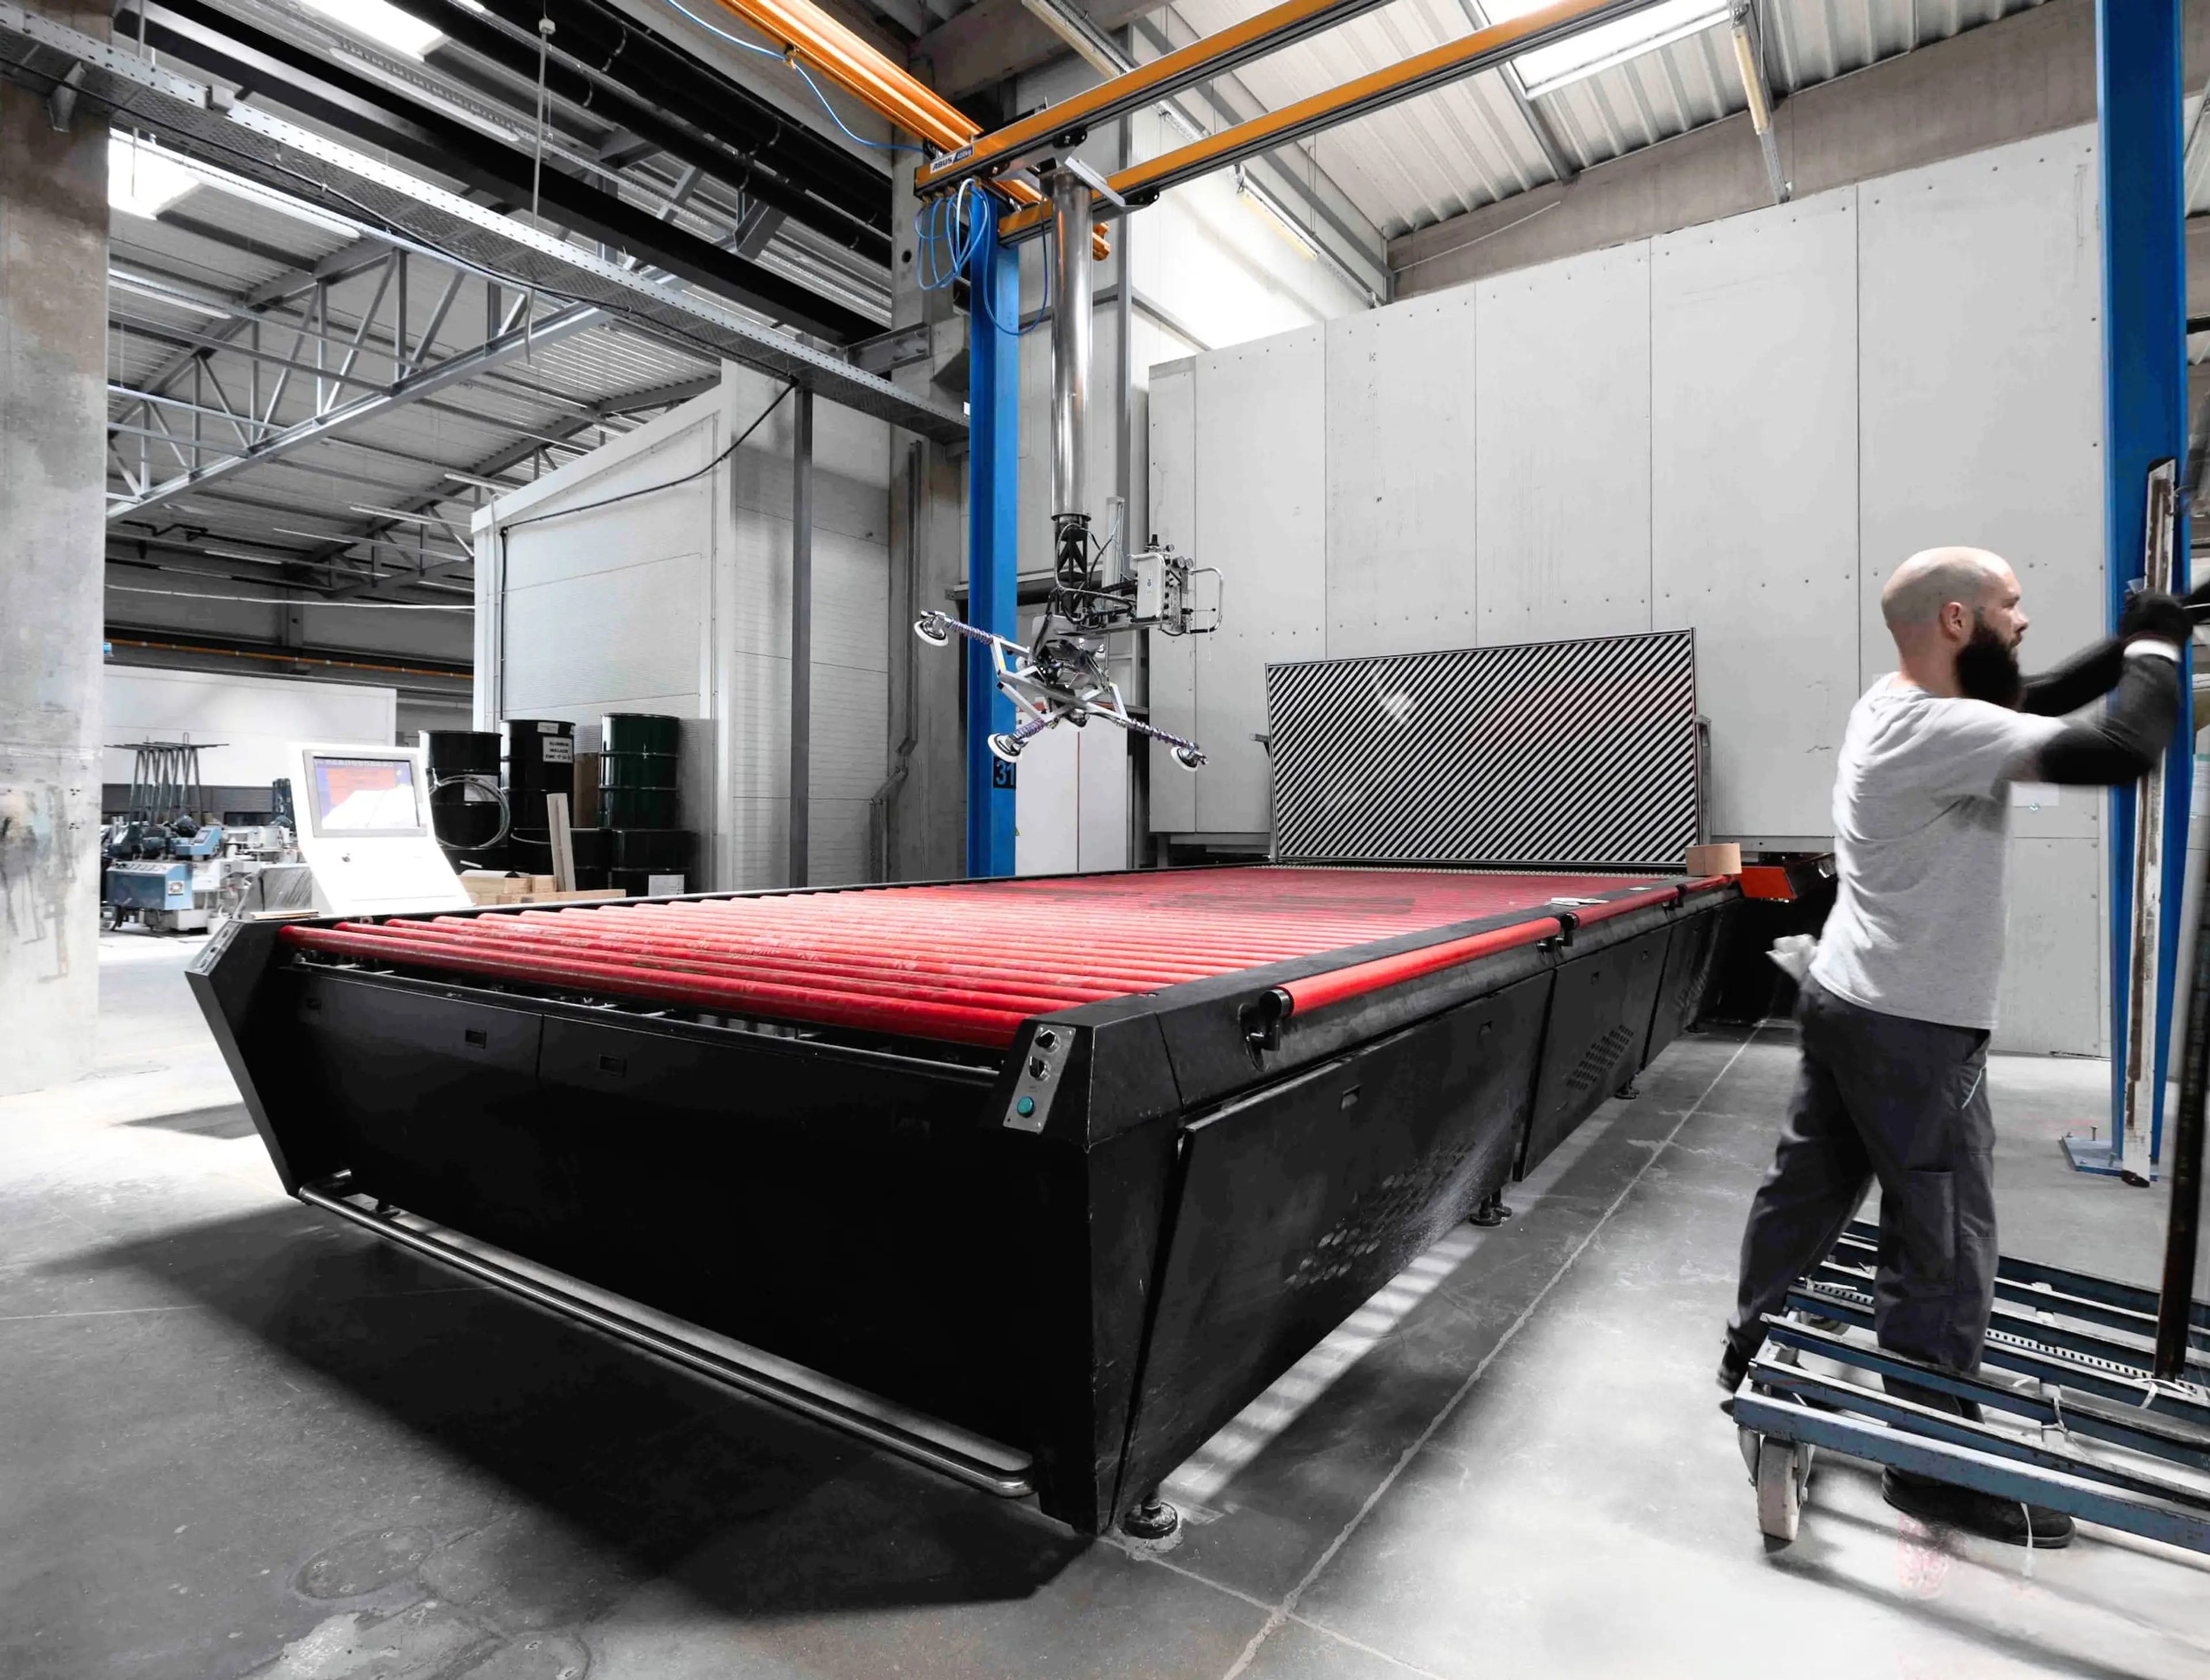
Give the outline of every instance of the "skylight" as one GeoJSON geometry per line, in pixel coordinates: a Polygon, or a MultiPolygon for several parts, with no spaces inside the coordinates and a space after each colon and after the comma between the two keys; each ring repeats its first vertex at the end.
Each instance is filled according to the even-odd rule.
{"type": "Polygon", "coordinates": [[[109,138],[108,201],[112,208],[151,220],[199,184],[198,178],[176,158],[156,149],[151,143],[112,132],[109,138]]]}
{"type": "MultiPolygon", "coordinates": [[[[1531,95],[1542,95],[1729,21],[1730,6],[1709,0],[1661,0],[1660,3],[1556,44],[1522,54],[1513,61],[1531,95]]],[[[1487,0],[1484,9],[1493,23],[1521,16],[1550,0],[1487,0]]]]}
{"type": "Polygon", "coordinates": [[[417,60],[444,39],[439,30],[383,0],[299,0],[306,8],[326,16],[353,34],[417,60]]]}

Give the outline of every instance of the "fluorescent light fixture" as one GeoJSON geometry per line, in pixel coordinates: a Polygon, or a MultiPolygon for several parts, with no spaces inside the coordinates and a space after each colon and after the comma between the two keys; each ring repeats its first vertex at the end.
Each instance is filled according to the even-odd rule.
{"type": "Polygon", "coordinates": [[[324,15],[351,33],[414,59],[421,59],[429,50],[444,39],[441,31],[383,0],[299,0],[306,9],[324,15]]]}
{"type": "MultiPolygon", "coordinates": [[[[1519,55],[1513,62],[1530,96],[1540,96],[1730,21],[1732,5],[1706,0],[1662,0],[1628,17],[1589,30],[1563,41],[1519,55]]],[[[1484,8],[1492,22],[1500,22],[1527,14],[1549,0],[1487,0],[1484,8]]]]}
{"type": "Polygon", "coordinates": [[[1732,42],[1754,131],[1760,137],[1766,135],[1770,126],[1770,113],[1766,100],[1764,85],[1749,34],[1742,18],[1735,18],[1732,27],[1732,42]]]}
{"type": "Polygon", "coordinates": [[[111,132],[109,139],[108,202],[112,209],[152,220],[200,184],[198,177],[174,155],[157,150],[150,142],[111,132]]]}
{"type": "Polygon", "coordinates": [[[1078,56],[1108,79],[1124,73],[1133,66],[1127,55],[1087,18],[1064,7],[1059,0],[1021,0],[1022,7],[1046,26],[1078,56]]]}
{"type": "Polygon", "coordinates": [[[1292,244],[1366,299],[1369,306],[1380,307],[1381,300],[1370,287],[1325,248],[1274,195],[1251,178],[1240,163],[1233,171],[1237,194],[1253,205],[1292,244]]]}

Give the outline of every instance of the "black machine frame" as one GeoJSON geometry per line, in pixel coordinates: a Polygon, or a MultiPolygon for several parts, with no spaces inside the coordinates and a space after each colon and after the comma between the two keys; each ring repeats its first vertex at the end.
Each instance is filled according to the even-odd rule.
{"type": "Polygon", "coordinates": [[[190,980],[287,1192],[678,1363],[847,1427],[999,1494],[1036,1493],[1045,1513],[1092,1533],[1151,1503],[1162,1478],[1420,1253],[1525,1174],[1696,1017],[1737,890],[1726,884],[1585,922],[1571,909],[1508,912],[1030,1018],[1005,1053],[741,1018],[540,987],[409,972],[285,946],[275,924],[232,922],[200,954],[190,980]],[[1551,935],[1281,1020],[1263,1006],[1290,982],[1501,927],[1547,919],[1551,935]],[[685,1352],[621,1310],[626,1301],[819,1374],[842,1400],[685,1352]]]}

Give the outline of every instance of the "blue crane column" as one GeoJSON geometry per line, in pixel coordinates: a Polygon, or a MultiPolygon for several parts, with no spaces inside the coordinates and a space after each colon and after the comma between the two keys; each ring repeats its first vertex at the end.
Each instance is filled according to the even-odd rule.
{"type": "MultiPolygon", "coordinates": [[[[2183,462],[2187,450],[2183,166],[2181,0],[2097,0],[2098,123],[2104,300],[2106,608],[2113,632],[2128,586],[2140,575],[2144,549],[2147,473],[2159,459],[2183,462]]],[[[2165,761],[2165,830],[2156,1007],[2153,1137],[2160,1132],[2186,856],[2193,733],[2185,716],[2165,761]]],[[[2110,795],[2107,854],[2111,939],[2113,1142],[2119,1143],[2128,999],[2135,792],[2122,788],[2110,795]]],[[[2175,538],[2174,588],[2188,588],[2184,521],[2175,538]]],[[[2126,1163],[2146,1175],[2147,1163],[2126,1163]]]]}
{"type": "MultiPolygon", "coordinates": [[[[997,237],[998,201],[987,191],[971,195],[975,227],[969,263],[969,619],[979,628],[1005,638],[1014,637],[1016,608],[1019,316],[1017,253],[1002,247],[997,237]]],[[[967,834],[966,871],[973,877],[1011,875],[1014,869],[1015,768],[995,758],[987,742],[990,734],[1013,728],[1012,704],[998,692],[989,650],[965,641],[967,834]]]]}

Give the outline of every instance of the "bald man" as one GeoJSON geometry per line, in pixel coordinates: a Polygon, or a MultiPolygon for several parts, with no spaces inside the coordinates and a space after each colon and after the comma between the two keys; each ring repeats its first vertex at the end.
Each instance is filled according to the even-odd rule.
{"type": "MultiPolygon", "coordinates": [[[[1784,1132],[1747,1222],[1737,1306],[1728,1329],[1718,1381],[1732,1393],[1761,1341],[1763,1315],[1783,1310],[1789,1285],[1829,1251],[1876,1178],[1882,1194],[1875,1320],[1882,1346],[1953,1371],[1976,1369],[1992,1307],[1997,1245],[1992,1181],[1992,1123],[1983,1074],[2002,968],[2007,909],[2011,781],[2104,786],[2133,783],[2157,764],[2175,728],[2180,691],[2178,653],[2191,632],[2188,611],[2168,595],[2135,595],[2115,636],[2035,680],[2022,679],[2016,649],[2028,625],[2013,569],[1987,550],[1945,547],[1912,555],[1888,580],[1881,601],[1899,665],[1853,707],[1839,758],[1833,807],[1839,890],[1796,1006],[1802,1058],[1784,1132]],[[2108,694],[2107,708],[2068,721],[2065,716],[2108,694]]],[[[2020,1544],[2063,1545],[2071,1537],[2069,1519],[1890,1469],[1883,1481],[1887,1502],[1917,1516],[2020,1544]]],[[[1907,1398],[1955,1411],[1960,1403],[1912,1386],[1907,1398]]]]}

